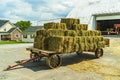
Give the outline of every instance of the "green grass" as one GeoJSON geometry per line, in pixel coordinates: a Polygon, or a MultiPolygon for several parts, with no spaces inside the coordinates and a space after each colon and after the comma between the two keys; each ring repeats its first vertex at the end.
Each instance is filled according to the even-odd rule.
{"type": "Polygon", "coordinates": [[[23,42],[11,41],[0,41],[0,45],[9,44],[18,44],[27,43],[29,42],[23,42]]]}

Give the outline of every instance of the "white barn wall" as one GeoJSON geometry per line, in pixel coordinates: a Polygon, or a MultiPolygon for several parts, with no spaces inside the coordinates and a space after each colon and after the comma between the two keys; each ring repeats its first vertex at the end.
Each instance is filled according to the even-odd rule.
{"type": "Polygon", "coordinates": [[[94,15],[100,16],[99,17],[99,18],[103,18],[103,17],[107,19],[117,18],[120,19],[120,18],[119,16],[115,16],[117,15],[115,14],[120,15],[120,1],[118,0],[78,0],[78,1],[75,7],[67,16],[67,18],[78,18],[80,19],[80,23],[83,24],[88,24],[88,29],[92,30],[96,29],[96,19],[98,19],[98,17],[96,18],[94,15]],[[106,15],[111,15],[109,16],[103,16],[105,14],[106,15]],[[98,15],[103,15],[101,16],[98,15]],[[111,17],[113,18],[110,18],[111,17]]]}

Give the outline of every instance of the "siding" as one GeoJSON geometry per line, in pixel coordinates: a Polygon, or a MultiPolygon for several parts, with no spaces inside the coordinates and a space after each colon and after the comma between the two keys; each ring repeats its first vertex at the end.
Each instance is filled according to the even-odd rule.
{"type": "Polygon", "coordinates": [[[22,37],[22,41],[25,42],[34,42],[34,38],[31,38],[30,35],[27,34],[27,38],[22,37]]]}
{"type": "Polygon", "coordinates": [[[4,32],[4,29],[6,29],[6,32],[10,30],[10,29],[14,27],[15,26],[11,25],[8,21],[6,24],[1,27],[0,32],[4,32]]]}
{"type": "Polygon", "coordinates": [[[11,40],[20,41],[22,40],[22,33],[17,29],[15,29],[11,34],[11,40]],[[18,36],[17,37],[17,35],[18,35],[18,36]]]}

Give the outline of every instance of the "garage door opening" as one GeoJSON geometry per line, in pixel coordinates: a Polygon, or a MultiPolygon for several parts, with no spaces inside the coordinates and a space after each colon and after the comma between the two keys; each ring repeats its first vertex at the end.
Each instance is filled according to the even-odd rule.
{"type": "MultiPolygon", "coordinates": [[[[114,33],[115,31],[119,33],[120,31],[120,19],[116,19],[118,20],[97,20],[97,30],[99,30],[105,32],[105,31],[108,32],[112,30],[113,30],[114,33]]],[[[116,32],[116,34],[117,34],[117,33],[116,32]]]]}

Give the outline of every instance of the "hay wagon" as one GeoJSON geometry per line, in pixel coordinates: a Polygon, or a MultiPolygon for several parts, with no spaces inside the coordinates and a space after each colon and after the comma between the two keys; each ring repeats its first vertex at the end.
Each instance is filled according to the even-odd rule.
{"type": "MultiPolygon", "coordinates": [[[[102,48],[104,47],[104,39],[102,35],[101,36],[101,31],[95,30],[88,30],[88,25],[86,24],[80,24],[80,20],[79,19],[69,18],[63,18],[60,23],[53,23],[55,22],[45,23],[44,25],[44,29],[41,29],[36,31],[36,37],[34,39],[34,47],[32,48],[26,48],[31,52],[30,57],[30,59],[25,60],[21,61],[17,64],[12,66],[10,66],[5,70],[8,70],[12,68],[30,61],[38,61],[42,58],[45,58],[47,63],[50,68],[55,68],[61,65],[61,54],[70,53],[76,52],[79,56],[83,51],[94,52],[95,52],[95,56],[98,58],[103,56],[103,50],[102,48]]],[[[110,40],[105,40],[107,42],[110,40]]]]}
{"type": "MultiPolygon", "coordinates": [[[[47,65],[51,68],[55,68],[60,66],[62,62],[61,56],[59,55],[64,54],[62,52],[50,51],[42,50],[35,48],[27,48],[27,51],[28,49],[31,53],[30,52],[30,57],[31,59],[35,58],[35,59],[34,60],[34,61],[38,61],[42,58],[45,58],[46,60],[47,65]],[[34,57],[38,57],[36,58],[34,57]]],[[[95,52],[96,59],[97,58],[104,56],[103,55],[103,49],[102,48],[98,48],[94,51],[88,51],[91,52],[95,52]]],[[[80,52],[76,52],[79,56],[82,52],[82,51],[80,52]]]]}

